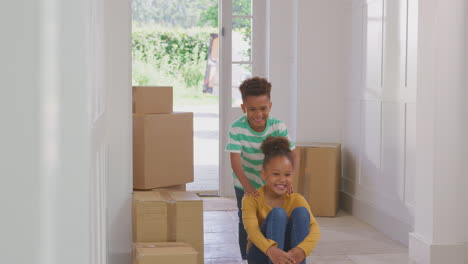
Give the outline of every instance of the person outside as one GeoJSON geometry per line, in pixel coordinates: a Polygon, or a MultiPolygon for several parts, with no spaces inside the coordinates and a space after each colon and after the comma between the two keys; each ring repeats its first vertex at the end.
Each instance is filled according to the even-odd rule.
{"type": "MultiPolygon", "coordinates": [[[[235,194],[236,194],[239,220],[239,243],[242,260],[246,260],[247,236],[242,220],[242,215],[241,204],[245,193],[255,197],[259,195],[257,189],[263,186],[264,182],[260,175],[264,156],[260,148],[261,143],[269,136],[280,136],[289,137],[287,128],[284,122],[270,116],[272,105],[270,96],[271,88],[271,83],[264,78],[257,77],[253,77],[242,82],[239,88],[242,96],[242,102],[241,107],[245,115],[242,116],[233,122],[229,130],[228,141],[226,148],[230,153],[230,160],[233,173],[235,194]]],[[[294,142],[290,141],[290,148],[293,149],[292,154],[294,159],[296,159],[295,148],[294,142]]],[[[292,186],[289,191],[292,192],[292,186]]]]}
{"type": "Polygon", "coordinates": [[[288,192],[288,188],[291,184],[294,173],[295,163],[289,145],[288,139],[284,137],[269,137],[262,143],[261,148],[265,156],[261,175],[266,184],[258,190],[259,196],[248,195],[244,196],[242,205],[243,221],[249,239],[247,258],[249,264],[263,264],[267,263],[280,264],[306,264],[305,259],[312,251],[318,242],[320,235],[320,230],[307,202],[300,194],[288,192]]]}

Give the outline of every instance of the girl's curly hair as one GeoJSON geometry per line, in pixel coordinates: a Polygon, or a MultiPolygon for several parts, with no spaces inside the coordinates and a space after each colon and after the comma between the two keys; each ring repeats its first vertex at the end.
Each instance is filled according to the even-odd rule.
{"type": "Polygon", "coordinates": [[[263,168],[275,157],[282,156],[287,157],[293,166],[294,167],[292,152],[290,148],[290,144],[289,140],[285,137],[283,137],[277,136],[279,137],[268,136],[263,142],[261,145],[261,149],[264,154],[265,155],[263,164],[263,168]]]}

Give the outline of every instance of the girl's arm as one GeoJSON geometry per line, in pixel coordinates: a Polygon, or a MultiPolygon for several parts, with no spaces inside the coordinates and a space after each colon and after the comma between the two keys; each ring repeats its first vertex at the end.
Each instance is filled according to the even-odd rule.
{"type": "Polygon", "coordinates": [[[274,241],[266,238],[263,234],[260,229],[259,221],[257,217],[257,209],[258,205],[257,202],[257,198],[250,196],[244,196],[242,204],[242,214],[244,226],[246,231],[248,235],[249,240],[258,248],[264,253],[266,254],[267,250],[272,246],[277,247],[277,243],[274,241]]]}

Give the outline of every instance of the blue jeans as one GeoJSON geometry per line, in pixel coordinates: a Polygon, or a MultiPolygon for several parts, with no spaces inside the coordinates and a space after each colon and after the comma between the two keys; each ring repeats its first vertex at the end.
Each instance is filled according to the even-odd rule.
{"type": "Polygon", "coordinates": [[[237,200],[238,211],[239,223],[238,230],[239,238],[238,242],[239,242],[240,251],[242,259],[245,260],[247,257],[246,248],[247,250],[247,234],[244,227],[242,217],[242,200],[244,195],[244,191],[238,188],[234,187],[237,200]]]}
{"type": "MultiPolygon", "coordinates": [[[[307,209],[303,207],[298,207],[293,210],[289,219],[285,209],[278,207],[276,207],[271,210],[266,219],[262,223],[260,228],[265,237],[274,241],[277,242],[279,248],[287,252],[302,242],[309,233],[310,221],[310,215],[307,209]]],[[[247,253],[247,259],[249,264],[259,264],[272,263],[266,255],[253,244],[252,244],[247,253]]],[[[305,259],[300,264],[305,264],[306,260],[305,259]]]]}

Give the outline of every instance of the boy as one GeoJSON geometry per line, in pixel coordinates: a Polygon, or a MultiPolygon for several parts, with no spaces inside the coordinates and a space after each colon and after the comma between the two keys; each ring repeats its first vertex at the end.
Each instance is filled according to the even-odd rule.
{"type": "Polygon", "coordinates": [[[262,167],[264,156],[260,148],[263,140],[270,136],[280,136],[287,137],[290,142],[294,160],[296,160],[295,145],[289,138],[287,128],[284,122],[269,116],[272,105],[270,98],[271,84],[266,79],[258,77],[253,77],[244,81],[239,87],[242,97],[242,101],[241,108],[245,114],[232,123],[229,132],[228,144],[226,150],[230,152],[231,167],[233,171],[234,185],[237,200],[239,221],[239,243],[242,259],[246,260],[247,235],[242,220],[242,199],[244,195],[249,195],[258,196],[257,189],[263,186],[264,182],[260,175],[262,167]]]}

